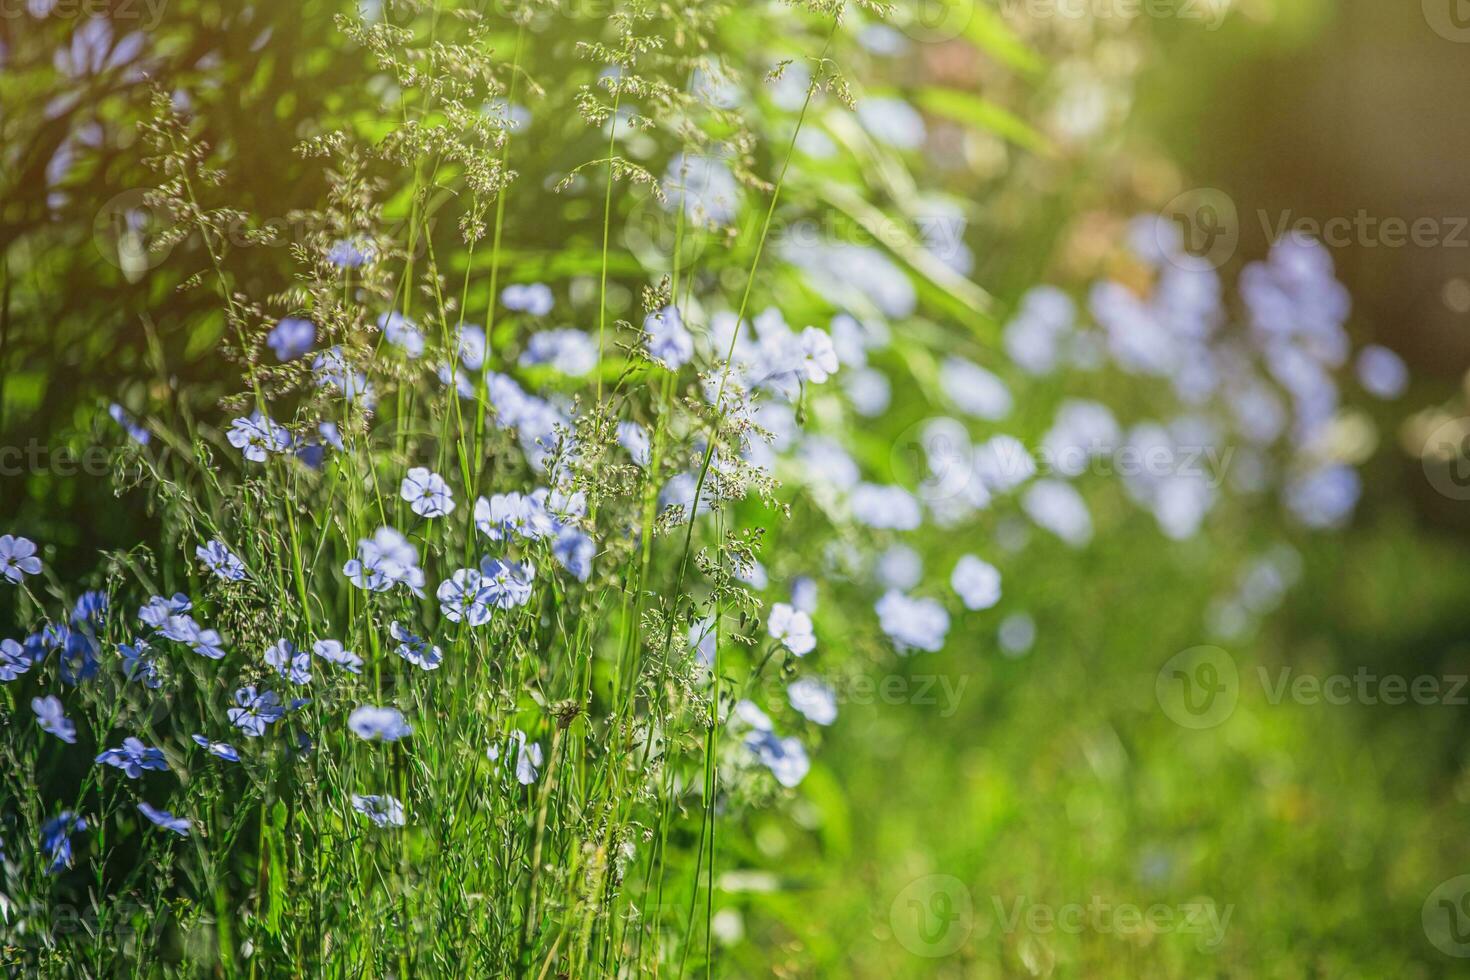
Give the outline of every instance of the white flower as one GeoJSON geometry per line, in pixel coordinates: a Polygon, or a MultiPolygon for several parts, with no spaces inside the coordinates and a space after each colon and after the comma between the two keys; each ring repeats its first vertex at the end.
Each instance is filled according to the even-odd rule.
{"type": "Polygon", "coordinates": [[[836,350],[829,335],[816,327],[808,326],[801,335],[802,364],[803,372],[808,380],[818,384],[823,383],[840,368],[836,350]]]}
{"type": "Polygon", "coordinates": [[[786,603],[777,603],[772,608],[768,623],[768,629],[771,636],[798,657],[804,656],[815,648],[816,643],[811,617],[805,612],[798,610],[786,603]]]}
{"type": "Polygon", "coordinates": [[[989,609],[999,602],[1001,595],[1001,574],[993,566],[973,555],[964,555],[957,563],[951,577],[951,585],[966,607],[971,610],[989,609]]]}

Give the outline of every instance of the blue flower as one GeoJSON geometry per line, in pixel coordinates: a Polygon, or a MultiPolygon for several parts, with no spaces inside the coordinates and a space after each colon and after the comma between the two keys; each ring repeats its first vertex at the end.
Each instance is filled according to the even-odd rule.
{"type": "Polygon", "coordinates": [[[909,531],[917,529],[923,520],[918,500],[908,491],[899,486],[862,483],[853,489],[850,500],[853,517],[860,523],[875,529],[909,531]]]}
{"type": "Polygon", "coordinates": [[[141,640],[132,645],[119,644],[118,648],[123,660],[122,670],[127,680],[140,682],[150,689],[159,689],[162,685],[162,681],[159,677],[157,665],[147,656],[150,651],[149,645],[141,640]]]}
{"type": "MultiPolygon", "coordinates": [[[[507,750],[513,745],[516,749],[515,775],[518,782],[523,785],[535,783],[544,760],[540,744],[536,742],[528,743],[526,734],[518,729],[512,731],[506,745],[507,750]]],[[[499,745],[492,745],[487,751],[488,758],[492,761],[499,761],[503,751],[499,745]]]]}
{"type": "Polygon", "coordinates": [[[425,339],[417,324],[411,319],[395,311],[379,315],[377,323],[385,338],[389,343],[403,350],[409,358],[415,359],[421,356],[425,347],[425,339]]]}
{"type": "Polygon", "coordinates": [[[240,759],[236,749],[228,743],[212,741],[200,734],[193,734],[192,739],[212,755],[225,761],[238,763],[240,759]]]}
{"type": "Polygon", "coordinates": [[[317,424],[317,438],[308,437],[298,441],[296,453],[298,458],[311,469],[320,469],[324,461],[326,446],[341,451],[344,445],[337,425],[329,420],[317,424]]]}
{"type": "Polygon", "coordinates": [[[0,537],[0,577],[12,584],[19,584],[25,576],[39,574],[42,568],[41,561],[36,556],[36,545],[29,539],[6,534],[0,537]]]}
{"type": "Polygon", "coordinates": [[[1002,652],[1011,657],[1019,657],[1030,650],[1036,640],[1036,625],[1034,619],[1028,613],[1021,612],[1008,615],[1002,622],[998,630],[997,639],[1002,652]]]}
{"type": "Polygon", "coordinates": [[[637,465],[645,467],[649,464],[651,454],[650,438],[646,429],[637,422],[625,420],[617,424],[617,440],[637,465]]]}
{"type": "Polygon", "coordinates": [[[837,716],[837,706],[835,693],[830,686],[819,680],[812,678],[800,678],[787,686],[787,700],[795,710],[814,723],[825,726],[833,724],[837,716]]]}
{"type": "Polygon", "coordinates": [[[110,604],[107,595],[101,591],[92,590],[82,594],[75,603],[71,616],[72,623],[78,626],[84,626],[88,624],[101,624],[105,618],[110,604]]]}
{"type": "Polygon", "coordinates": [[[585,582],[590,575],[592,561],[596,553],[596,545],[592,538],[577,528],[570,525],[562,525],[553,544],[553,554],[557,561],[580,582],[585,582]]]}
{"type": "Polygon", "coordinates": [[[262,737],[267,726],[280,720],[286,714],[278,695],[271,691],[258,692],[254,686],[246,686],[236,691],[234,696],[237,707],[228,709],[227,714],[230,721],[248,737],[262,737]]]}
{"type": "Polygon", "coordinates": [[[448,579],[441,583],[436,593],[441,605],[441,613],[452,622],[466,621],[472,626],[481,626],[490,620],[491,606],[494,596],[483,581],[481,573],[473,569],[459,569],[448,579]]]}
{"type": "Polygon", "coordinates": [[[408,662],[425,670],[435,670],[441,665],[443,655],[440,647],[431,644],[402,627],[396,620],[390,624],[390,635],[399,642],[396,651],[399,656],[408,662]]]}
{"type": "Polygon", "coordinates": [[[135,737],[127,737],[120,748],[106,750],[97,756],[95,762],[120,768],[128,778],[138,779],[144,770],[167,771],[168,766],[161,749],[149,747],[135,737]]]}
{"type": "Polygon", "coordinates": [[[507,559],[496,559],[486,556],[481,563],[482,581],[492,603],[503,610],[526,604],[531,599],[534,568],[530,563],[517,562],[507,559]]]}
{"type": "Polygon", "coordinates": [[[353,710],[348,719],[348,728],[364,740],[373,741],[392,742],[411,734],[412,728],[397,709],[390,707],[380,707],[369,705],[363,705],[353,710]]]}
{"type": "Polygon", "coordinates": [[[529,313],[534,316],[546,316],[551,310],[554,303],[552,291],[547,285],[540,283],[514,284],[506,287],[501,293],[501,301],[508,309],[529,313]]]}
{"type": "Polygon", "coordinates": [[[245,459],[255,462],[264,462],[271,453],[284,453],[290,448],[291,440],[287,430],[270,419],[258,414],[248,417],[235,418],[226,437],[230,444],[241,451],[245,459]]]}
{"type": "Polygon", "coordinates": [[[146,604],[139,609],[138,619],[146,625],[163,630],[171,617],[185,613],[192,609],[192,601],[182,593],[177,593],[170,600],[160,596],[152,596],[146,604]]]}
{"type": "Polygon", "coordinates": [[[686,329],[676,308],[666,307],[659,311],[648,315],[644,322],[644,333],[647,350],[650,356],[666,365],[670,369],[677,370],[694,357],[694,346],[692,337],[686,329]]]}
{"type": "Polygon", "coordinates": [[[96,642],[89,633],[65,626],[48,627],[46,637],[62,651],[57,674],[64,683],[74,685],[93,678],[99,673],[100,667],[96,642]]]}
{"type": "Polygon", "coordinates": [[[745,745],[772,773],[780,785],[790,788],[797,786],[809,771],[810,763],[804,747],[795,736],[782,738],[770,731],[756,730],[747,735],[745,745]]]}
{"type": "Polygon", "coordinates": [[[586,333],[575,329],[557,329],[540,332],[531,336],[518,362],[523,367],[545,364],[550,366],[558,372],[569,377],[580,377],[586,375],[596,367],[598,355],[596,342],[586,333]]]}
{"type": "Polygon", "coordinates": [[[360,539],[358,543],[358,557],[345,563],[343,570],[353,584],[362,589],[377,592],[387,591],[396,584],[405,584],[416,596],[423,597],[424,574],[418,566],[418,551],[404,535],[390,527],[381,527],[371,539],[360,539]]]}
{"type": "Polygon", "coordinates": [[[310,351],[315,341],[316,331],[315,325],[309,320],[298,318],[283,318],[270,332],[266,341],[281,362],[288,362],[304,355],[310,351]]]}
{"type": "Polygon", "coordinates": [[[246,569],[242,561],[236,556],[219,539],[214,539],[196,549],[196,556],[203,562],[207,569],[224,581],[243,581],[248,577],[246,569]]]}
{"type": "Polygon", "coordinates": [[[311,662],[309,654],[298,650],[288,640],[280,639],[265,651],[264,656],[265,662],[291,683],[297,685],[309,684],[311,680],[310,666],[311,662]]]}
{"type": "Polygon", "coordinates": [[[32,661],[22,645],[13,639],[0,640],[0,682],[9,682],[27,672],[32,665],[32,661]]]}
{"type": "Polygon", "coordinates": [[[143,815],[155,825],[185,837],[190,835],[191,824],[189,820],[155,808],[146,802],[140,802],[136,807],[143,815]]]}
{"type": "Polygon", "coordinates": [[[112,403],[109,407],[109,415],[127,434],[133,441],[143,446],[147,446],[151,441],[151,433],[137,424],[120,404],[112,403]]]}
{"type": "Polygon", "coordinates": [[[1357,376],[1365,391],[1379,399],[1392,400],[1402,395],[1408,386],[1409,374],[1404,362],[1394,351],[1379,345],[1370,345],[1363,348],[1359,354],[1356,365],[1357,376]]]}
{"type": "Polygon", "coordinates": [[[909,597],[897,591],[889,591],[875,605],[883,632],[893,641],[900,654],[915,649],[936,652],[944,646],[950,623],[949,616],[944,607],[935,600],[909,597]]]}
{"type": "Polygon", "coordinates": [[[87,824],[85,819],[76,815],[67,809],[46,822],[41,828],[40,847],[43,854],[51,860],[47,873],[54,874],[72,866],[73,856],[71,834],[86,830],[87,824]]]}
{"type": "Polygon", "coordinates": [[[478,371],[483,367],[488,348],[486,334],[481,326],[470,324],[461,324],[457,331],[457,353],[459,366],[472,371],[478,371]]]}
{"type": "Polygon", "coordinates": [[[319,387],[334,387],[341,392],[346,401],[351,402],[361,396],[365,405],[371,409],[375,399],[373,388],[364,373],[352,369],[339,346],[333,346],[315,357],[312,363],[312,371],[319,387]]]}
{"type": "Polygon", "coordinates": [[[375,251],[371,243],[360,237],[353,239],[344,239],[336,241],[327,253],[327,261],[338,268],[357,269],[372,259],[375,251]]]}
{"type": "Polygon", "coordinates": [[[354,795],[350,798],[354,809],[365,816],[378,827],[405,825],[405,812],[402,803],[390,795],[354,795]]]}
{"type": "Polygon", "coordinates": [[[31,705],[42,730],[54,735],[68,744],[76,743],[76,726],[66,718],[60,699],[53,695],[32,698],[31,705]]]}
{"type": "Polygon", "coordinates": [[[160,631],[166,638],[182,643],[190,647],[193,652],[210,659],[222,659],[225,655],[220,634],[212,629],[203,629],[188,613],[179,613],[169,616],[160,631]]]}
{"type": "Polygon", "coordinates": [[[400,492],[402,499],[410,503],[411,509],[420,516],[434,518],[446,516],[454,510],[455,504],[448,484],[441,476],[423,467],[416,467],[409,470],[402,482],[400,492]]]}
{"type": "Polygon", "coordinates": [[[488,500],[482,497],[477,499],[473,513],[475,524],[478,530],[492,540],[499,541],[512,536],[535,540],[554,534],[555,525],[544,504],[544,495],[510,492],[503,494],[495,494],[488,500]]]}
{"type": "Polygon", "coordinates": [[[319,657],[337,665],[354,674],[360,674],[363,661],[360,657],[350,650],[346,650],[341,642],[330,639],[316,641],[313,645],[313,651],[319,657]]]}
{"type": "Polygon", "coordinates": [[[868,97],[857,102],[856,111],[859,122],[875,140],[901,150],[918,150],[926,140],[926,128],[922,115],[904,99],[889,97],[868,97]]]}

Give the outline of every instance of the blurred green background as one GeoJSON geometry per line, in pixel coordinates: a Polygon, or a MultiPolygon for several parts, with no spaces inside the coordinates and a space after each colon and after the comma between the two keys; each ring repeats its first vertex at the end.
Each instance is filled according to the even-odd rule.
{"type": "MultiPolygon", "coordinates": [[[[1161,707],[1155,681],[1171,656],[1215,640],[1208,625],[1214,602],[1239,587],[1242,569],[1280,542],[1271,520],[1216,526],[1196,541],[1167,542],[1149,515],[1114,500],[1104,535],[1079,560],[1056,542],[1036,540],[1006,574],[1006,597],[1035,616],[1038,641],[1023,657],[1002,654],[998,611],[961,618],[944,654],[906,660],[860,646],[852,652],[895,696],[849,697],[793,807],[754,815],[742,833],[722,839],[718,930],[731,976],[1068,976],[1439,977],[1470,971],[1435,945],[1423,919],[1437,885],[1469,871],[1466,705],[1273,703],[1261,676],[1373,673],[1448,679],[1470,673],[1468,507],[1436,492],[1425,476],[1418,412],[1460,414],[1461,381],[1470,359],[1470,247],[1379,246],[1356,240],[1332,254],[1355,301],[1354,338],[1395,348],[1416,372],[1408,396],[1373,411],[1364,499],[1346,532],[1292,537],[1300,576],[1276,609],[1224,647],[1239,671],[1239,700],[1229,718],[1203,731],[1177,725],[1161,707]],[[1128,911],[1163,907],[1174,927],[1129,928],[1128,911]],[[1081,927],[1044,922],[1082,906],[1081,927]]],[[[1082,61],[1102,77],[1118,58],[1147,62],[1115,100],[1116,133],[1083,149],[985,171],[993,146],[956,151],[952,190],[976,203],[976,278],[1006,311],[1037,281],[1079,282],[1106,265],[1090,241],[1129,213],[1157,210],[1188,188],[1217,187],[1234,203],[1240,243],[1223,276],[1262,256],[1270,239],[1260,216],[1456,219],[1470,213],[1463,163],[1470,154],[1470,46],[1435,32],[1427,4],[1373,0],[1240,0],[1216,30],[1171,16],[1083,26],[989,5],[1047,58],[1047,67],[1006,76],[1000,63],[934,44],[912,60],[910,81],[969,81],[1027,120],[1039,115],[1082,61]]],[[[0,431],[5,445],[90,443],[99,399],[209,385],[220,324],[162,275],[130,283],[92,247],[93,223],[114,195],[144,180],[127,144],[88,164],[58,206],[33,192],[74,121],[61,115],[1,116],[0,253],[6,256],[0,431]],[[147,360],[153,342],[175,374],[157,378],[147,360]]],[[[236,11],[205,4],[162,36],[173,82],[210,78],[210,138],[235,153],[237,205],[274,214],[318,200],[323,185],[286,147],[300,135],[296,121],[359,112],[336,97],[361,68],[328,27],[336,5],[309,1],[236,11]],[[276,40],[263,55],[252,46],[267,26],[276,40]],[[228,58],[202,66],[204,52],[220,49],[228,58]]],[[[60,549],[62,572],[90,567],[84,548],[129,546],[151,526],[146,500],[114,497],[107,483],[31,476],[0,477],[2,512],[60,549]]],[[[283,249],[252,253],[237,271],[247,286],[289,261],[283,249]]],[[[7,106],[47,97],[13,71],[0,82],[7,106]]],[[[128,94],[93,92],[104,113],[137,111],[128,94]]],[[[0,41],[18,51],[23,21],[0,20],[0,41]]],[[[818,621],[840,643],[842,623],[818,621]]],[[[511,224],[538,227],[530,209],[511,224]]]]}

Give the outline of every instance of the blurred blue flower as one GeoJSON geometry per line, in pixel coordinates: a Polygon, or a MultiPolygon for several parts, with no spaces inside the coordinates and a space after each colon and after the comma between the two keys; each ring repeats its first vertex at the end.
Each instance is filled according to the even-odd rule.
{"type": "Polygon", "coordinates": [[[380,314],[377,324],[388,342],[404,351],[409,358],[416,359],[421,356],[425,348],[425,337],[416,322],[396,311],[380,314]]]}
{"type": "Polygon", "coordinates": [[[348,671],[355,674],[360,674],[363,659],[350,650],[346,650],[341,642],[331,639],[316,641],[313,646],[314,653],[319,657],[339,666],[348,671]]]}
{"type": "Polygon", "coordinates": [[[812,651],[816,645],[812,621],[809,614],[785,603],[775,603],[771,610],[767,625],[770,636],[792,653],[799,657],[804,656],[812,651]]]}
{"type": "Polygon", "coordinates": [[[663,363],[672,370],[678,370],[694,357],[693,338],[685,327],[677,309],[671,306],[646,316],[643,327],[647,349],[650,356],[663,363]]]}
{"type": "Polygon", "coordinates": [[[617,423],[617,440],[637,465],[646,467],[649,463],[651,450],[650,438],[646,429],[637,422],[625,420],[617,423]]]}
{"type": "Polygon", "coordinates": [[[935,652],[943,648],[950,624],[949,615],[941,604],[931,599],[909,597],[897,591],[889,591],[875,605],[882,631],[893,641],[898,652],[905,654],[914,649],[935,652]]]}
{"type": "Polygon", "coordinates": [[[365,239],[339,239],[330,248],[327,255],[328,262],[340,268],[355,269],[370,261],[374,253],[372,245],[365,239]]]}
{"type": "Polygon", "coordinates": [[[354,794],[351,798],[352,808],[367,817],[375,826],[382,827],[393,826],[397,827],[405,825],[406,820],[404,807],[400,801],[390,795],[360,795],[354,794]]]}
{"type": "Polygon", "coordinates": [[[55,874],[72,866],[73,858],[71,834],[87,830],[88,825],[85,819],[68,810],[65,810],[42,825],[40,837],[40,850],[49,859],[48,874],[55,874]]]}
{"type": "Polygon", "coordinates": [[[441,648],[412,633],[400,625],[396,620],[390,624],[390,634],[399,644],[396,650],[399,656],[409,663],[426,670],[435,670],[441,665],[443,655],[441,648]]]}
{"type": "Polygon", "coordinates": [[[78,626],[94,625],[102,623],[109,608],[109,601],[106,594],[95,589],[84,593],[79,597],[74,605],[71,615],[71,622],[78,626]]]}
{"type": "Polygon", "coordinates": [[[137,809],[153,824],[182,836],[189,837],[191,825],[189,820],[158,809],[145,802],[137,803],[137,809]]]}
{"type": "Polygon", "coordinates": [[[151,433],[137,424],[120,404],[111,403],[108,411],[109,415],[127,434],[133,441],[143,446],[147,446],[151,441],[151,433]]]}
{"type": "Polygon", "coordinates": [[[767,767],[782,786],[792,788],[800,784],[810,769],[810,764],[806,751],[798,739],[794,737],[780,738],[770,731],[756,730],[746,736],[745,745],[763,765],[767,767]]]}
{"type": "Polygon", "coordinates": [[[501,293],[501,301],[508,309],[528,313],[534,316],[545,316],[552,310],[554,301],[551,289],[543,283],[515,284],[506,287],[501,293]]]}
{"type": "Polygon", "coordinates": [[[576,527],[569,525],[562,525],[552,546],[553,554],[557,561],[580,582],[585,582],[591,574],[591,564],[596,552],[596,545],[592,538],[576,527]]]}
{"type": "Polygon", "coordinates": [[[967,554],[959,559],[951,576],[951,585],[968,610],[982,610],[991,608],[997,604],[1001,597],[1001,574],[995,567],[975,556],[967,554]]]}
{"type": "Polygon", "coordinates": [[[831,725],[836,719],[838,712],[835,693],[830,686],[815,678],[799,678],[787,686],[787,698],[792,708],[814,723],[825,726],[831,725]]]}
{"type": "Polygon", "coordinates": [[[412,733],[412,728],[397,709],[390,707],[381,707],[369,705],[362,705],[352,711],[348,720],[348,728],[364,740],[373,741],[394,742],[412,733]]]}
{"type": "Polygon", "coordinates": [[[65,715],[61,700],[54,695],[32,698],[31,705],[42,730],[54,735],[63,741],[73,745],[76,741],[76,727],[65,715]]]}
{"type": "MultiPolygon", "coordinates": [[[[513,746],[516,751],[515,775],[518,782],[523,785],[535,783],[544,760],[540,744],[535,742],[528,743],[526,733],[518,729],[511,732],[505,746],[506,752],[513,746]]],[[[492,744],[487,751],[487,757],[492,761],[498,761],[502,756],[502,746],[492,744]]]]}
{"type": "Polygon", "coordinates": [[[531,336],[518,362],[521,366],[548,365],[567,377],[582,377],[597,367],[598,353],[596,341],[585,332],[573,329],[556,329],[539,332],[531,336]]]}
{"type": "Polygon", "coordinates": [[[310,351],[315,342],[316,327],[310,320],[289,317],[281,319],[267,336],[267,345],[271,347],[279,361],[288,362],[301,357],[310,351]]]}
{"type": "Polygon", "coordinates": [[[876,529],[908,531],[917,529],[923,520],[918,500],[907,490],[899,486],[862,483],[852,489],[849,501],[854,519],[867,526],[876,529]]]}
{"type": "Polygon", "coordinates": [[[1377,345],[1368,345],[1359,352],[1356,367],[1358,379],[1366,392],[1380,399],[1393,400],[1402,395],[1407,387],[1409,379],[1408,369],[1402,359],[1390,349],[1377,345]]]}
{"type": "Polygon", "coordinates": [[[225,761],[238,763],[240,759],[236,749],[228,743],[212,741],[200,734],[195,734],[191,736],[194,742],[204,748],[212,755],[225,761]]]}

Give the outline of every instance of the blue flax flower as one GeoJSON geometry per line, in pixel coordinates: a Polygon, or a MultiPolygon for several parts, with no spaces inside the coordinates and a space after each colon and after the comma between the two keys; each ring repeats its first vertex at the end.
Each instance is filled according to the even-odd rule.
{"type": "Polygon", "coordinates": [[[144,770],[167,771],[168,766],[161,749],[147,746],[135,737],[127,737],[121,747],[106,750],[96,757],[96,763],[110,765],[121,769],[128,778],[138,779],[144,770]]]}

